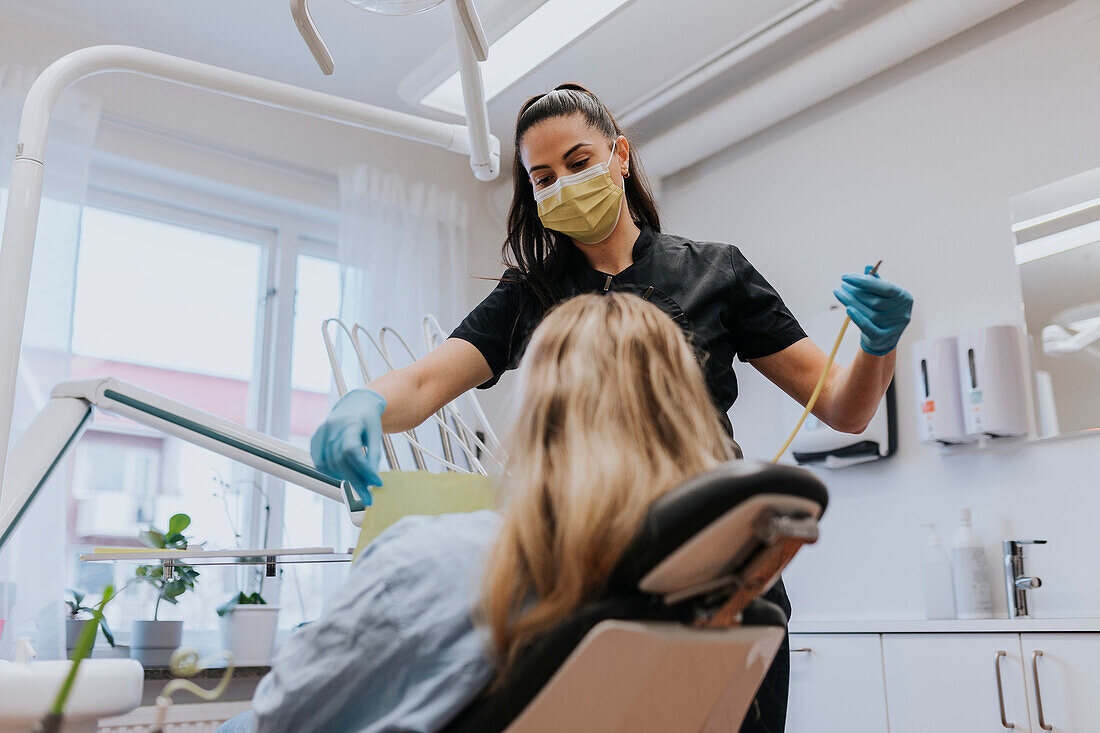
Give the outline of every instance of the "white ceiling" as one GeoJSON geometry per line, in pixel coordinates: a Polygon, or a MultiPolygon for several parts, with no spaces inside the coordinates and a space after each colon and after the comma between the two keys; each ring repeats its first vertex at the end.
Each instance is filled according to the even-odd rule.
{"type": "MultiPolygon", "coordinates": [[[[137,0],[0,0],[0,15],[92,44],[119,43],[136,45],[399,110],[450,120],[448,114],[408,104],[398,96],[397,88],[402,79],[451,40],[451,18],[446,6],[415,16],[387,17],[367,13],[339,0],[312,0],[311,12],[336,61],[336,72],[330,77],[322,76],[293,25],[286,0],[192,0],[188,2],[137,0]]],[[[524,99],[564,81],[579,81],[600,95],[613,112],[641,99],[651,90],[783,10],[803,4],[802,0],[633,0],[627,5],[489,103],[492,130],[501,140],[506,156],[510,148],[516,110],[524,99]]],[[[893,6],[902,0],[847,0],[840,8],[631,129],[631,133],[643,139],[822,44],[893,6]]],[[[475,0],[484,18],[501,15],[511,0],[475,0]]],[[[503,29],[487,27],[490,41],[503,29]]]]}

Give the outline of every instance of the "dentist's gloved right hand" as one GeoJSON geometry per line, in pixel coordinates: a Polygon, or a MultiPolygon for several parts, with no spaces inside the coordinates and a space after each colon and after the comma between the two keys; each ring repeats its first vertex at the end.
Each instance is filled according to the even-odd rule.
{"type": "Polygon", "coordinates": [[[381,417],[386,405],[385,397],[373,390],[360,387],[345,394],[334,406],[328,417],[311,438],[310,452],[315,465],[322,473],[350,482],[366,504],[372,503],[369,486],[382,486],[382,481],[378,473],[383,431],[381,417]]]}
{"type": "Polygon", "coordinates": [[[844,305],[851,320],[862,332],[861,347],[864,352],[876,356],[884,356],[895,349],[902,333],[910,322],[913,298],[908,291],[882,278],[876,274],[872,275],[873,266],[866,266],[864,275],[853,273],[842,275],[842,287],[834,292],[835,297],[844,305]]]}

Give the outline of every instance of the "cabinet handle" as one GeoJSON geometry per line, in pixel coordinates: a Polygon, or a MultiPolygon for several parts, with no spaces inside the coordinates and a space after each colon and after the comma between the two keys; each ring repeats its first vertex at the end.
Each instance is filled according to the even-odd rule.
{"type": "Polygon", "coordinates": [[[813,650],[810,648],[793,648],[788,651],[791,653],[812,653],[813,650]]]}
{"type": "Polygon", "coordinates": [[[1053,726],[1045,721],[1041,696],[1037,663],[1038,657],[1043,656],[1043,651],[1039,650],[1033,650],[1032,667],[1034,681],[1039,725],[1042,730],[1047,731],[1053,730],[1053,726]]]}
{"type": "Polygon", "coordinates": [[[1015,725],[1007,720],[1004,704],[1002,682],[1000,668],[999,664],[1001,657],[1007,656],[1007,651],[999,650],[995,652],[994,664],[995,674],[999,703],[999,710],[1002,727],[1006,729],[1016,729],[1015,725]]]}

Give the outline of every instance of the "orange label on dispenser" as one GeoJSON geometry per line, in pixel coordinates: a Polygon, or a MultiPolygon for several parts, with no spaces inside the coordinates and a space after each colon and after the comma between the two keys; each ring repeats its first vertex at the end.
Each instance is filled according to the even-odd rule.
{"type": "Polygon", "coordinates": [[[923,413],[929,413],[934,412],[935,409],[934,400],[927,400],[923,402],[921,409],[923,413]]]}

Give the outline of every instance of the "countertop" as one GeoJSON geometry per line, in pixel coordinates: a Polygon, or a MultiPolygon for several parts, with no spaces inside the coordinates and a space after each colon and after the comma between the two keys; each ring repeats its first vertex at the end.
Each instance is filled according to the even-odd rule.
{"type": "Polygon", "coordinates": [[[803,620],[796,618],[789,623],[789,631],[793,634],[814,634],[897,633],[998,633],[1061,632],[1100,632],[1100,618],[1029,618],[1011,619],[1001,618],[970,620],[954,619],[938,620],[916,619],[899,619],[835,620],[831,619],[803,620]]]}
{"type": "MultiPolygon", "coordinates": [[[[270,670],[270,666],[239,666],[234,668],[233,679],[239,679],[258,678],[262,677],[270,670]]],[[[145,672],[145,680],[169,680],[176,677],[168,667],[146,667],[145,672]]],[[[225,668],[216,666],[203,669],[187,679],[221,679],[224,673],[225,668]]]]}

